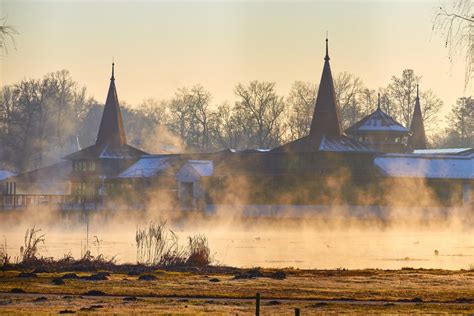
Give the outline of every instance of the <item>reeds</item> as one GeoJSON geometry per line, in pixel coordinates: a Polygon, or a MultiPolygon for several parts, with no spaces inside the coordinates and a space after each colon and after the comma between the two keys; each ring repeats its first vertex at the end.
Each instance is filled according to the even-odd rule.
{"type": "Polygon", "coordinates": [[[177,235],[172,231],[166,229],[166,220],[159,223],[150,222],[148,228],[143,229],[137,228],[136,235],[137,257],[137,263],[152,266],[162,266],[179,265],[184,263],[186,258],[185,256],[185,252],[179,245],[177,235]]]}
{"type": "Polygon", "coordinates": [[[192,237],[188,237],[188,250],[189,254],[188,258],[186,262],[187,265],[196,266],[202,266],[209,265],[211,260],[210,259],[210,250],[208,244],[207,238],[203,235],[196,235],[192,237]]]}
{"type": "Polygon", "coordinates": [[[20,247],[20,254],[22,263],[33,262],[38,259],[37,254],[38,256],[38,247],[40,244],[44,244],[45,238],[45,234],[41,234],[41,229],[36,229],[34,225],[31,229],[27,229],[25,235],[24,242],[24,246],[20,247]]]}
{"type": "MultiPolygon", "coordinates": [[[[41,234],[42,229],[37,229],[34,227],[30,229],[27,229],[25,234],[24,245],[20,247],[20,260],[16,263],[23,268],[34,268],[35,270],[54,271],[65,271],[69,270],[84,271],[88,271],[102,269],[106,269],[111,266],[115,265],[115,257],[107,258],[100,252],[100,240],[96,237],[95,245],[97,249],[97,255],[93,256],[89,250],[82,254],[79,259],[75,259],[70,253],[65,254],[63,258],[57,259],[40,256],[38,251],[40,244],[45,244],[45,234],[41,234]]],[[[5,245],[0,248],[0,266],[5,266],[9,264],[9,258],[10,259],[6,253],[6,240],[5,245]]]]}
{"type": "MultiPolygon", "coordinates": [[[[150,222],[148,228],[142,229],[137,227],[136,236],[137,258],[137,265],[131,268],[142,270],[146,266],[147,268],[156,267],[200,267],[209,265],[211,261],[209,248],[207,238],[203,235],[196,235],[188,238],[188,242],[187,247],[180,245],[178,235],[171,230],[166,228],[166,220],[159,223],[150,222]]],[[[106,258],[101,252],[101,241],[96,236],[94,244],[98,253],[94,256],[89,249],[82,253],[80,259],[75,259],[70,253],[65,254],[63,258],[57,259],[40,256],[39,251],[40,244],[45,244],[45,234],[34,226],[26,230],[24,241],[24,245],[20,247],[20,260],[16,259],[16,265],[23,268],[48,271],[65,271],[70,270],[83,271],[87,271],[112,268],[116,265],[114,257],[110,258],[106,258]]],[[[0,245],[0,266],[4,267],[11,264],[10,259],[7,253],[6,240],[3,245],[0,245]]]]}
{"type": "Polygon", "coordinates": [[[158,266],[162,267],[179,266],[187,265],[192,266],[203,266],[210,264],[210,251],[208,246],[207,239],[204,235],[197,235],[189,238],[188,248],[184,248],[180,246],[178,236],[172,230],[166,229],[166,220],[159,223],[150,222],[148,228],[143,229],[137,228],[136,235],[137,257],[137,263],[149,266],[158,266]]]}
{"type": "Polygon", "coordinates": [[[4,242],[1,246],[0,244],[0,266],[8,265],[10,262],[10,256],[8,255],[6,239],[4,236],[4,242]]]}

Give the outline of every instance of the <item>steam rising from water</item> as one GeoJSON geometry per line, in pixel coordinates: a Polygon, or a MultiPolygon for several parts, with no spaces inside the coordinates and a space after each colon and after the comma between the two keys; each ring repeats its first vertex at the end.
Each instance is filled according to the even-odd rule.
{"type": "MultiPolygon", "coordinates": [[[[155,213],[137,211],[91,214],[89,224],[89,248],[94,256],[100,252],[109,257],[115,256],[119,263],[134,263],[136,259],[135,234],[137,226],[143,227],[151,220],[157,221],[161,218],[169,218],[168,227],[179,235],[184,245],[187,236],[199,233],[205,234],[209,240],[209,244],[215,263],[241,267],[285,267],[327,269],[341,268],[356,269],[371,268],[394,269],[405,267],[455,269],[468,269],[474,262],[474,232],[468,223],[463,224],[455,209],[450,210],[453,215],[444,220],[430,218],[411,220],[400,220],[417,209],[398,209],[392,213],[400,218],[383,221],[377,218],[359,219],[347,217],[326,216],[299,218],[243,218],[239,216],[229,217],[229,210],[210,217],[193,214],[182,216],[172,216],[163,212],[155,213]]],[[[84,250],[86,242],[86,226],[81,214],[71,214],[69,219],[58,220],[58,213],[44,208],[36,208],[23,212],[9,212],[1,215],[0,236],[6,238],[8,251],[12,258],[18,255],[26,229],[35,225],[46,233],[46,244],[40,248],[40,255],[58,258],[70,252],[74,257],[79,257],[84,250]]]]}
{"type": "MultiPolygon", "coordinates": [[[[366,206],[311,206],[301,207],[288,205],[284,208],[268,210],[261,206],[256,208],[242,203],[249,195],[251,186],[245,177],[234,176],[232,181],[227,181],[221,200],[228,206],[217,207],[211,216],[198,212],[187,212],[176,209],[171,196],[164,190],[139,192],[144,209],[127,209],[124,202],[116,201],[106,207],[109,211],[89,212],[89,248],[94,256],[101,253],[109,257],[115,256],[119,263],[136,263],[135,233],[138,227],[146,227],[150,221],[168,220],[168,227],[179,235],[184,245],[187,236],[199,233],[207,236],[215,263],[241,267],[251,267],[342,268],[358,269],[369,268],[389,268],[414,267],[452,269],[467,269],[474,264],[474,242],[473,215],[470,207],[440,207],[435,195],[423,181],[386,180],[384,198],[391,207],[366,206]]],[[[43,207],[35,207],[24,211],[6,211],[0,214],[0,237],[6,238],[8,251],[12,258],[18,255],[26,230],[34,225],[46,234],[46,244],[40,251],[40,255],[58,258],[70,252],[74,257],[79,257],[86,247],[86,218],[82,212],[63,213],[43,207]]],[[[346,173],[325,180],[331,194],[327,199],[335,204],[344,200],[337,196],[351,176],[346,173]]],[[[361,205],[378,205],[373,193],[359,192],[358,199],[361,205]]],[[[294,190],[304,189],[304,184],[294,190]]],[[[291,200],[291,195],[281,198],[291,200]]]]}

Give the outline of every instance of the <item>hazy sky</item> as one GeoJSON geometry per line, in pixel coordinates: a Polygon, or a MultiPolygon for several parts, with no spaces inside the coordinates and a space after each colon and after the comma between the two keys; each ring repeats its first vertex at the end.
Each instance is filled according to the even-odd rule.
{"type": "Polygon", "coordinates": [[[411,68],[422,77],[421,89],[431,89],[446,102],[446,111],[458,97],[473,93],[464,89],[464,68],[461,60],[451,66],[441,37],[431,31],[434,13],[441,1],[404,1],[382,2],[375,1],[313,2],[224,1],[220,2],[172,2],[52,1],[48,2],[0,0],[0,16],[8,16],[8,23],[16,27],[20,33],[16,38],[16,48],[1,58],[0,82],[7,85],[29,77],[39,78],[46,73],[67,68],[77,82],[87,86],[89,93],[101,102],[105,101],[110,74],[110,62],[115,58],[119,99],[134,105],[149,97],[170,98],[179,87],[201,84],[213,94],[215,102],[234,101],[233,90],[236,84],[256,79],[275,81],[279,92],[286,95],[293,81],[298,80],[319,82],[323,64],[325,32],[329,32],[330,53],[333,72],[349,71],[359,76],[368,87],[375,89],[386,86],[392,75],[400,75],[403,69],[411,68]]]}

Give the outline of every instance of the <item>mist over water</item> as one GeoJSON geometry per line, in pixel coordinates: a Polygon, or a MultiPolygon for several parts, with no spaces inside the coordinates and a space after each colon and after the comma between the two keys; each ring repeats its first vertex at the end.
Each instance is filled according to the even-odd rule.
{"type": "MultiPolygon", "coordinates": [[[[205,218],[198,216],[179,218],[169,216],[167,227],[178,234],[182,247],[186,245],[188,236],[196,234],[204,234],[208,239],[214,264],[242,267],[261,267],[276,268],[291,267],[305,269],[335,269],[339,268],[354,269],[376,268],[383,269],[399,269],[403,267],[449,269],[469,269],[474,263],[474,231],[465,219],[451,218],[440,220],[435,218],[409,221],[383,221],[379,219],[319,218],[276,218],[270,219],[217,216],[205,218]]],[[[1,214],[0,237],[6,240],[8,253],[14,261],[24,240],[25,230],[35,225],[45,233],[45,244],[40,247],[39,256],[60,258],[69,253],[78,259],[86,249],[87,230],[85,222],[59,220],[53,212],[42,220],[33,216],[22,216],[22,220],[13,224],[11,215],[1,214]]],[[[137,227],[145,228],[150,221],[158,222],[164,217],[147,214],[129,212],[118,216],[105,216],[91,217],[89,223],[89,249],[93,255],[103,254],[107,257],[115,257],[118,263],[136,263],[136,250],[135,235],[137,227]]]]}

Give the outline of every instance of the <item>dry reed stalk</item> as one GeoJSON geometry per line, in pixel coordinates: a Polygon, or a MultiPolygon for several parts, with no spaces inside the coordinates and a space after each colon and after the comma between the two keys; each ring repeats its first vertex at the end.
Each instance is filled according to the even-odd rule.
{"type": "Polygon", "coordinates": [[[7,248],[7,244],[5,236],[4,239],[4,243],[0,248],[0,266],[8,265],[10,262],[10,256],[8,255],[7,248]]]}
{"type": "Polygon", "coordinates": [[[20,254],[22,258],[23,263],[31,262],[37,260],[38,251],[38,247],[40,243],[44,244],[45,240],[45,234],[39,234],[43,230],[39,229],[36,229],[34,225],[31,229],[27,229],[25,235],[24,242],[24,246],[20,247],[20,254]]]}

